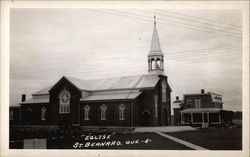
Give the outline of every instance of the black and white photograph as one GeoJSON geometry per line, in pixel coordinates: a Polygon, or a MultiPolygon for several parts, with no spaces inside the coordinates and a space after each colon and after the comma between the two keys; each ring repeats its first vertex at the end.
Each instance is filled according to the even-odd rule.
{"type": "Polygon", "coordinates": [[[244,40],[246,19],[243,8],[248,2],[239,3],[239,7],[227,7],[219,3],[219,7],[196,8],[151,6],[141,7],[121,7],[114,5],[114,7],[58,7],[18,7],[20,3],[13,1],[11,5],[17,3],[17,7],[10,7],[8,11],[9,34],[8,39],[8,84],[1,84],[1,94],[3,86],[8,87],[6,104],[1,102],[5,106],[7,117],[7,130],[8,150],[68,150],[73,151],[96,150],[120,150],[127,151],[131,150],[146,151],[150,150],[161,151],[221,151],[232,151],[241,152],[245,151],[244,128],[248,128],[249,122],[243,123],[250,115],[244,116],[249,110],[244,97],[246,93],[244,89],[248,82],[244,81],[247,71],[244,65],[250,56],[244,50],[247,46],[244,40]]]}

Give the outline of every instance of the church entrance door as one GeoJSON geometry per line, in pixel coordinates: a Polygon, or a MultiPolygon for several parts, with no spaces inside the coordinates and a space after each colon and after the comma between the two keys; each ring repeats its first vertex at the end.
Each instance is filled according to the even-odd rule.
{"type": "Polygon", "coordinates": [[[143,113],[143,121],[142,122],[144,126],[149,126],[150,112],[148,110],[144,110],[143,113]]]}

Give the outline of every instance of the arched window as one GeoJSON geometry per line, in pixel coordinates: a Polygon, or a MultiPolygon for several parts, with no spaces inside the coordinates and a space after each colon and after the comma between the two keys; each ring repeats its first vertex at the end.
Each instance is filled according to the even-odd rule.
{"type": "Polygon", "coordinates": [[[27,110],[28,113],[32,113],[32,109],[29,107],[27,110]]]}
{"type": "Polygon", "coordinates": [[[155,64],[155,60],[153,59],[152,58],[151,63],[152,70],[156,69],[155,64]]]}
{"type": "Polygon", "coordinates": [[[156,94],[154,98],[155,104],[155,117],[158,117],[158,96],[156,94]]]}
{"type": "Polygon", "coordinates": [[[124,104],[120,104],[119,107],[119,120],[125,120],[125,105],[124,104]]]}
{"type": "Polygon", "coordinates": [[[159,58],[156,60],[156,69],[161,69],[161,62],[159,58]]]}
{"type": "Polygon", "coordinates": [[[161,84],[162,92],[162,102],[166,102],[167,97],[166,92],[167,85],[165,80],[163,80],[161,84]]]}
{"type": "Polygon", "coordinates": [[[70,100],[71,96],[69,92],[65,89],[64,89],[60,92],[59,97],[59,113],[70,113],[70,100]]]}
{"type": "Polygon", "coordinates": [[[101,112],[101,120],[106,120],[106,113],[107,107],[104,103],[103,106],[102,104],[100,108],[101,112]]]}
{"type": "Polygon", "coordinates": [[[84,120],[89,120],[89,116],[90,106],[89,105],[85,105],[84,110],[84,120]]]}
{"type": "Polygon", "coordinates": [[[41,109],[41,120],[46,120],[46,110],[47,110],[45,106],[44,105],[41,109]]]}

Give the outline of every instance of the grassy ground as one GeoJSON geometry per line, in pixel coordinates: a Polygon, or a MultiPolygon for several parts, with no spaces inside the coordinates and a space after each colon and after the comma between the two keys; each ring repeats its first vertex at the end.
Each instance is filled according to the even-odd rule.
{"type": "Polygon", "coordinates": [[[241,150],[242,148],[242,129],[240,128],[234,128],[230,129],[226,128],[210,128],[206,129],[201,129],[198,131],[175,132],[171,133],[167,133],[165,134],[171,135],[175,137],[189,142],[211,150],[241,150]]]}

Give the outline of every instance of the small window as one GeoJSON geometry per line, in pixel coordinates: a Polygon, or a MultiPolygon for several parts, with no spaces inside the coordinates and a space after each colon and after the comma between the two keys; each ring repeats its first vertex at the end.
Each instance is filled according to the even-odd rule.
{"type": "Polygon", "coordinates": [[[192,104],[192,100],[188,99],[187,102],[188,105],[191,105],[192,104]]]}
{"type": "Polygon", "coordinates": [[[10,110],[10,115],[9,116],[10,120],[13,120],[14,115],[14,111],[12,110],[10,110]]]}
{"type": "Polygon", "coordinates": [[[59,113],[70,113],[70,106],[68,105],[60,105],[59,108],[59,113]]]}
{"type": "Polygon", "coordinates": [[[106,114],[107,106],[103,104],[103,106],[102,104],[100,108],[101,110],[101,120],[106,120],[106,114]]]}
{"type": "Polygon", "coordinates": [[[201,100],[199,99],[195,99],[195,108],[201,108],[201,100]]]}
{"type": "Polygon", "coordinates": [[[202,122],[203,121],[202,117],[202,113],[193,113],[193,122],[202,122]]]}
{"type": "Polygon", "coordinates": [[[219,117],[219,113],[209,113],[209,121],[212,122],[219,122],[220,121],[219,117]]]}
{"type": "Polygon", "coordinates": [[[84,120],[89,120],[89,116],[90,106],[88,105],[87,104],[84,108],[84,120]]]}
{"type": "Polygon", "coordinates": [[[123,104],[119,105],[119,120],[125,120],[125,106],[126,105],[123,104]]]}
{"type": "Polygon", "coordinates": [[[29,107],[27,110],[27,112],[31,113],[32,111],[33,110],[29,107]]]}
{"type": "Polygon", "coordinates": [[[46,120],[46,110],[47,110],[45,106],[44,105],[41,109],[41,120],[46,120]]]}
{"type": "Polygon", "coordinates": [[[187,123],[191,123],[191,114],[184,113],[182,116],[183,120],[183,122],[187,123]]]}

